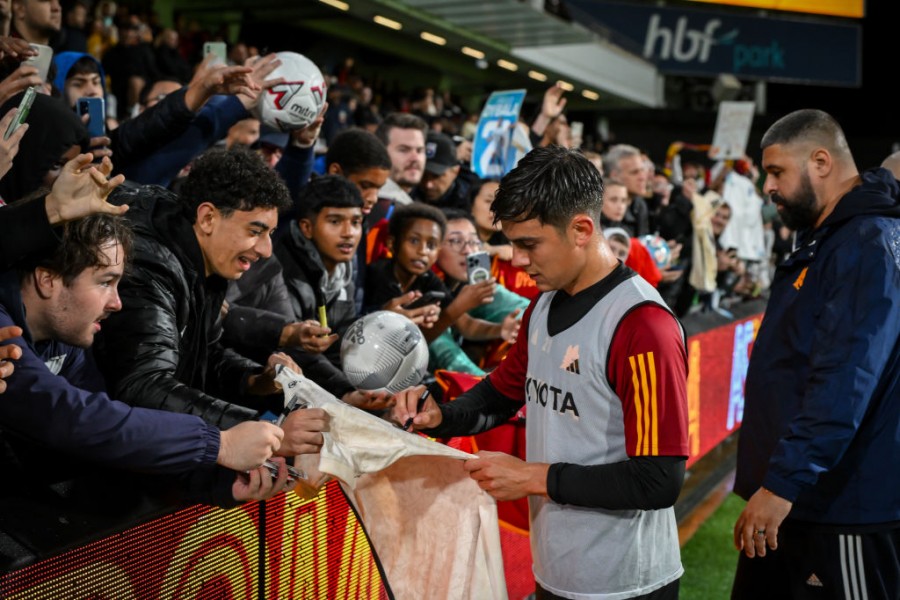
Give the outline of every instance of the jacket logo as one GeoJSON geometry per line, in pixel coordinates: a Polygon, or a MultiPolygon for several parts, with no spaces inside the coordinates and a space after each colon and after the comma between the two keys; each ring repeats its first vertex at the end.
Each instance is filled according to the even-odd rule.
{"type": "Polygon", "coordinates": [[[814,572],[812,573],[806,581],[806,585],[814,587],[824,587],[824,585],[814,572]]]}
{"type": "Polygon", "coordinates": [[[580,374],[579,361],[579,345],[568,346],[561,365],[560,368],[568,372],[575,374],[580,374]]]}
{"type": "Polygon", "coordinates": [[[804,267],[795,281],[794,280],[793,286],[796,290],[800,290],[804,283],[805,277],[807,273],[809,267],[804,267]]]}

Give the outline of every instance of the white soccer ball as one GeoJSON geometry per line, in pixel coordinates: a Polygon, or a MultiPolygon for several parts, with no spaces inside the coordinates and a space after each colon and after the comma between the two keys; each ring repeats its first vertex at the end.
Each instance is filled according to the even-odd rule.
{"type": "Polygon", "coordinates": [[[284,78],[284,82],[263,91],[260,100],[254,108],[253,113],[263,124],[283,132],[287,132],[308,126],[320,114],[325,103],[327,86],[320,70],[313,62],[304,56],[295,52],[278,52],[277,56],[281,63],[266,79],[284,78]]]}
{"type": "Polygon", "coordinates": [[[377,311],[362,317],[353,323],[345,334],[341,344],[342,368],[350,383],[360,390],[377,392],[386,391],[392,394],[420,383],[426,374],[429,355],[427,343],[418,327],[405,316],[389,311],[377,311]]]}

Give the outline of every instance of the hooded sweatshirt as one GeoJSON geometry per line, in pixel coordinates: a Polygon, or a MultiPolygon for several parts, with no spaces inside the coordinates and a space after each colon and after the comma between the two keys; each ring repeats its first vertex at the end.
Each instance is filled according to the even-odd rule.
{"type": "Polygon", "coordinates": [[[744,416],[738,450],[735,491],[746,500],[762,486],[792,503],[791,519],[829,525],[864,526],[900,521],[900,478],[888,475],[896,470],[900,424],[900,288],[900,185],[888,170],[876,169],[861,173],[861,183],[848,192],[818,228],[798,232],[796,250],[777,268],[766,312],[753,347],[745,387],[745,404],[735,409],[744,416]]]}

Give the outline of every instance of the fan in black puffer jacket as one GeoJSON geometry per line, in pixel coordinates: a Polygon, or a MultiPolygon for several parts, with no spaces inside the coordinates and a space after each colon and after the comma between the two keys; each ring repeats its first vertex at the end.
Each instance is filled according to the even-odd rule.
{"type": "Polygon", "coordinates": [[[220,224],[233,217],[243,218],[247,209],[266,216],[289,202],[287,191],[275,175],[256,156],[246,150],[216,151],[197,161],[180,198],[163,188],[152,186],[116,190],[114,201],[131,205],[127,217],[135,229],[135,245],[131,268],[119,286],[123,310],[110,316],[95,344],[95,356],[114,396],[135,405],[197,415],[212,424],[225,428],[258,416],[260,412],[270,408],[263,397],[248,395],[252,376],[262,373],[261,366],[220,345],[221,327],[220,316],[229,278],[236,278],[258,257],[272,253],[268,229],[254,220],[236,234],[242,240],[221,239],[221,231],[206,232],[194,224],[193,214],[201,214],[201,205],[212,205],[220,224]],[[228,205],[238,206],[229,214],[228,205]],[[201,197],[210,201],[190,201],[201,197]]]}

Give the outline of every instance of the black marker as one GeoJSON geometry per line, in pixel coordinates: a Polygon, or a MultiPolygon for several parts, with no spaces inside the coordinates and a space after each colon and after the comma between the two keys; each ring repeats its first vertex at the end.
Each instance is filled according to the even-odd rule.
{"type": "MultiPolygon", "coordinates": [[[[427,398],[429,397],[430,393],[427,388],[422,395],[418,400],[417,407],[417,414],[421,411],[427,398]]],[[[413,424],[414,417],[410,417],[405,423],[403,427],[404,430],[408,430],[413,424]]]]}

